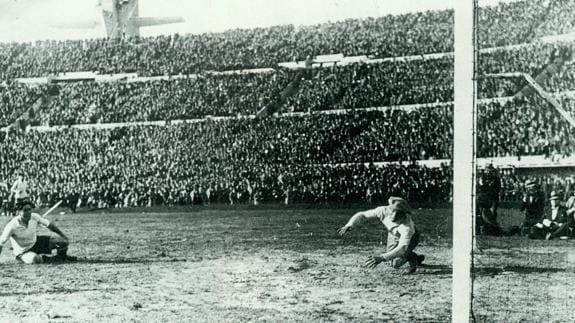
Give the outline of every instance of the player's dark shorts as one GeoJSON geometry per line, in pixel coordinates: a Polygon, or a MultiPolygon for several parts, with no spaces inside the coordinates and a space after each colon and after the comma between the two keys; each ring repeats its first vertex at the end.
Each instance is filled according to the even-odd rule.
{"type": "MultiPolygon", "coordinates": [[[[52,253],[52,249],[50,247],[50,236],[37,236],[37,239],[35,243],[32,248],[25,252],[33,252],[37,254],[50,254],[52,253]]],[[[16,260],[21,261],[21,257],[24,253],[17,256],[16,255],[16,260]]]]}

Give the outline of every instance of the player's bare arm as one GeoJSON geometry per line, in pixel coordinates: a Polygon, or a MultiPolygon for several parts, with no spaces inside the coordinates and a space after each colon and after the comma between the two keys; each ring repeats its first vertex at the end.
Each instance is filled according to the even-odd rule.
{"type": "Polygon", "coordinates": [[[365,212],[359,212],[353,215],[350,219],[347,224],[342,227],[338,230],[339,235],[342,236],[349,231],[367,219],[377,218],[377,215],[373,212],[363,211],[365,212]]]}
{"type": "Polygon", "coordinates": [[[8,240],[11,235],[11,231],[6,227],[5,227],[0,237],[0,254],[2,253],[2,249],[4,245],[8,240]]]}
{"type": "Polygon", "coordinates": [[[69,240],[68,238],[55,224],[51,223],[50,223],[47,228],[53,232],[59,235],[67,241],[69,240]]]}

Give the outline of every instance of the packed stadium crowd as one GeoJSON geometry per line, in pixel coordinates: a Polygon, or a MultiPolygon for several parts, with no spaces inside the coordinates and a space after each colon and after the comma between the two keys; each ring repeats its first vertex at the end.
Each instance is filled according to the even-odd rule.
{"type": "MultiPolygon", "coordinates": [[[[264,73],[225,75],[209,75],[176,79],[123,83],[76,82],[59,86],[59,92],[37,115],[40,124],[50,125],[192,119],[210,116],[227,116],[250,115],[271,104],[293,78],[295,73],[264,73]]],[[[448,102],[453,100],[452,59],[440,59],[378,64],[355,64],[348,66],[319,69],[314,76],[303,81],[301,86],[287,101],[280,112],[309,112],[325,110],[367,108],[386,106],[448,102]]],[[[479,98],[487,98],[512,96],[527,83],[519,78],[484,78],[479,81],[479,98]]],[[[7,88],[6,93],[20,102],[33,102],[39,95],[36,90],[22,91],[26,87],[18,85],[18,88],[7,88]]],[[[23,112],[25,106],[11,103],[12,111],[2,124],[10,123],[23,112]]],[[[570,84],[566,81],[561,84],[570,84]]]]}
{"type": "MultiPolygon", "coordinates": [[[[52,97],[37,116],[38,123],[47,125],[147,121],[202,118],[209,115],[216,116],[250,115],[271,104],[295,77],[297,72],[280,71],[268,73],[236,74],[220,75],[200,74],[189,77],[127,83],[123,82],[102,83],[96,82],[81,82],[59,85],[59,94],[52,97]]],[[[280,112],[309,112],[325,110],[449,102],[453,99],[453,59],[449,57],[405,61],[401,60],[375,64],[356,64],[318,69],[303,80],[293,95],[288,97],[280,112]]],[[[572,45],[542,45],[514,50],[500,50],[480,55],[480,73],[526,72],[535,76],[557,57],[572,57],[572,45]]],[[[521,77],[509,78],[479,78],[479,98],[487,98],[512,96],[526,85],[526,81],[521,77]]],[[[572,65],[566,65],[557,74],[544,81],[545,88],[550,91],[572,90],[572,65]]],[[[25,90],[25,86],[12,84],[2,87],[6,96],[10,96],[12,102],[32,102],[41,94],[41,90],[25,90]]],[[[3,104],[5,116],[1,125],[9,124],[26,109],[21,103],[3,104]]]]}
{"type": "Polygon", "coordinates": [[[426,59],[411,61],[400,61],[376,64],[356,64],[340,67],[324,68],[318,71],[313,78],[306,80],[297,93],[289,99],[287,105],[291,107],[296,111],[312,111],[336,109],[364,108],[386,106],[448,102],[453,100],[453,58],[444,57],[439,59],[426,59]]]}
{"type": "MultiPolygon", "coordinates": [[[[209,70],[228,70],[261,67],[272,67],[283,61],[303,60],[309,55],[342,53],[347,56],[368,55],[375,57],[394,57],[453,51],[453,10],[443,10],[387,16],[376,18],[352,19],[309,26],[278,26],[262,28],[232,30],[221,33],[210,33],[198,35],[177,35],[123,39],[95,39],[75,41],[41,41],[34,43],[22,43],[0,44],[0,79],[41,76],[62,72],[91,70],[103,73],[136,72],[145,75],[189,74],[209,70]]],[[[572,18],[575,7],[570,1],[562,0],[540,1],[519,1],[480,8],[479,24],[479,39],[481,48],[526,43],[541,36],[572,31],[572,18]]]]}
{"type": "Polygon", "coordinates": [[[566,156],[572,154],[574,150],[575,129],[550,105],[544,101],[536,98],[523,98],[504,103],[495,101],[488,104],[481,104],[479,110],[478,124],[479,130],[478,137],[478,157],[502,156],[544,155],[548,156],[561,155],[566,156]]]}
{"type": "Polygon", "coordinates": [[[564,94],[556,95],[555,97],[558,101],[563,109],[567,112],[574,118],[575,118],[575,95],[572,93],[568,93],[564,94]]]}
{"type": "Polygon", "coordinates": [[[546,90],[552,92],[558,92],[571,91],[575,90],[575,67],[571,61],[570,64],[562,67],[558,72],[548,79],[547,79],[543,85],[546,90]]]}
{"type": "MultiPolygon", "coordinates": [[[[124,206],[190,203],[198,201],[235,203],[277,201],[289,203],[364,199],[369,196],[383,199],[393,192],[409,193],[421,199],[436,197],[445,200],[449,190],[448,169],[430,169],[423,167],[392,166],[379,168],[362,165],[327,165],[302,162],[305,149],[294,147],[293,160],[281,162],[282,154],[270,154],[271,143],[265,147],[266,135],[253,138],[254,134],[265,134],[253,129],[252,120],[241,122],[209,122],[168,126],[127,127],[108,130],[65,130],[57,132],[10,133],[0,146],[0,176],[7,179],[19,172],[24,172],[32,184],[31,189],[34,196],[47,201],[75,196],[86,205],[100,204],[124,206]]],[[[308,154],[310,162],[315,156],[308,154]]],[[[314,144],[318,138],[310,138],[314,144]]]]}
{"type": "MultiPolygon", "coordinates": [[[[295,54],[301,60],[304,55],[343,52],[342,48],[347,48],[349,54],[369,53],[374,46],[399,46],[398,42],[375,44],[353,38],[354,48],[349,47],[348,37],[333,37],[319,41],[313,37],[313,30],[334,31],[334,35],[343,35],[359,28],[369,30],[366,39],[378,38],[370,34],[383,33],[387,24],[414,23],[424,29],[431,25],[438,28],[432,21],[436,19],[450,21],[452,14],[446,11],[391,16],[374,19],[353,20],[299,28],[288,26],[233,31],[195,36],[171,36],[132,40],[94,40],[0,45],[0,55],[5,57],[0,73],[8,77],[25,75],[21,73],[12,74],[9,70],[33,71],[51,66],[54,71],[93,69],[106,70],[105,64],[117,64],[110,71],[139,71],[143,75],[191,73],[215,69],[245,68],[240,64],[225,66],[209,63],[206,68],[186,68],[186,53],[205,50],[219,54],[207,56],[229,62],[235,61],[225,55],[239,55],[242,51],[217,50],[214,46],[232,46],[237,43],[245,46],[247,35],[260,39],[270,37],[279,43],[283,34],[315,40],[314,45],[295,54]],[[188,41],[204,45],[179,53],[188,41]],[[141,64],[152,65],[163,72],[151,72],[141,64]],[[19,60],[29,56],[30,66],[19,60]],[[93,60],[99,61],[90,69],[90,63],[81,63],[93,60]],[[121,67],[125,64],[135,64],[139,66],[121,67]],[[161,67],[164,63],[178,66],[161,67]],[[146,52],[148,44],[153,55],[146,52]],[[138,44],[133,49],[132,41],[138,44]],[[164,55],[175,55],[175,59],[164,55]]],[[[63,86],[60,92],[43,110],[43,114],[38,116],[41,124],[60,124],[147,121],[197,118],[208,115],[231,116],[254,113],[271,102],[284,89],[294,72],[255,75],[217,76],[204,73],[191,77],[175,80],[112,84],[86,83],[63,86]]],[[[380,64],[365,64],[319,69],[313,77],[304,81],[298,91],[286,101],[283,111],[311,111],[443,102],[453,100],[453,60],[449,57],[408,61],[399,60],[380,64]]],[[[524,72],[535,76],[559,57],[572,58],[573,43],[558,42],[524,46],[513,49],[501,49],[480,54],[480,73],[524,72]]],[[[529,2],[518,2],[485,8],[480,15],[488,21],[496,21],[498,26],[507,26],[511,21],[499,21],[499,16],[514,20],[527,21],[525,17],[536,17],[562,6],[567,13],[572,5],[557,0],[547,4],[533,4],[529,2]],[[508,11],[518,13],[509,16],[508,11]]],[[[14,103],[3,105],[3,116],[0,125],[11,124],[26,108],[18,102],[32,102],[37,99],[37,91],[24,91],[18,86],[3,86],[4,97],[11,96],[14,103]]],[[[479,81],[479,98],[511,96],[526,83],[521,79],[489,79],[479,81]]],[[[544,82],[545,89],[552,91],[572,90],[572,66],[567,66],[544,82]]],[[[282,51],[256,50],[259,54],[249,53],[254,68],[274,65],[257,59],[258,55],[277,63],[283,59],[273,56],[282,51]]],[[[419,43],[431,46],[436,42],[407,42],[408,47],[420,54],[441,51],[417,48],[419,43]]],[[[395,33],[385,33],[387,37],[406,36],[401,28],[395,33]]],[[[485,46],[496,45],[497,33],[485,46]]],[[[501,33],[519,34],[502,27],[501,33]]],[[[423,37],[423,31],[407,32],[423,37]]],[[[44,75],[52,71],[40,70],[36,75],[44,75]]],[[[273,43],[285,51],[289,44],[278,45],[273,43]]],[[[443,42],[449,42],[450,37],[442,37],[443,42]]],[[[451,32],[440,31],[440,36],[451,32]]],[[[519,39],[510,43],[520,43],[519,39]]]]}
{"type": "Polygon", "coordinates": [[[259,73],[246,75],[238,74],[219,76],[210,75],[179,79],[135,82],[126,83],[122,82],[80,82],[68,84],[60,87],[60,92],[42,111],[42,123],[51,125],[66,124],[101,123],[192,119],[210,116],[231,116],[255,114],[259,110],[270,103],[273,97],[284,87],[287,80],[274,73],[259,73]]]}
{"type": "Polygon", "coordinates": [[[575,179],[572,175],[562,174],[530,175],[515,175],[513,171],[502,171],[501,182],[501,201],[507,201],[516,202],[522,199],[526,190],[525,183],[529,181],[534,181],[542,191],[544,196],[548,197],[551,192],[557,192],[561,197],[561,201],[567,201],[570,197],[575,196],[575,179]]]}
{"type": "Polygon", "coordinates": [[[15,82],[0,82],[0,127],[10,124],[14,121],[30,108],[31,105],[42,96],[43,90],[41,87],[32,87],[15,82]]]}
{"type": "Polygon", "coordinates": [[[477,83],[478,90],[477,93],[479,99],[483,99],[502,98],[514,96],[516,94],[527,85],[527,83],[524,78],[517,77],[509,78],[505,78],[485,77],[479,79],[477,83]]]}
{"type": "Polygon", "coordinates": [[[210,33],[198,35],[177,35],[124,39],[97,39],[74,41],[45,41],[21,44],[0,44],[0,60],[7,63],[0,65],[0,79],[7,78],[41,76],[61,72],[92,70],[104,73],[137,72],[141,75],[189,74],[210,70],[229,70],[276,66],[280,62],[305,59],[309,55],[342,53],[348,56],[361,55],[373,55],[377,57],[390,57],[452,51],[452,11],[439,11],[398,15],[390,15],[377,18],[351,19],[339,22],[297,27],[291,25],[262,28],[232,30],[221,33],[210,33]]]}
{"type": "Polygon", "coordinates": [[[478,39],[480,47],[495,47],[526,43],[541,37],[563,34],[573,32],[573,22],[571,18],[575,13],[575,5],[572,1],[566,0],[552,0],[548,1],[519,1],[501,2],[494,6],[484,6],[480,7],[478,20],[478,39]]]}
{"type": "MultiPolygon", "coordinates": [[[[62,85],[59,94],[41,111],[44,125],[171,120],[201,118],[209,115],[222,116],[250,115],[269,105],[295,76],[296,72],[280,72],[243,75],[205,76],[168,80],[122,83],[80,82],[62,85]]],[[[430,61],[400,62],[389,64],[355,64],[348,66],[320,69],[314,76],[307,78],[293,96],[288,98],[282,111],[294,112],[362,108],[411,104],[444,102],[452,100],[452,60],[443,59],[430,61]]]]}
{"type": "MultiPolygon", "coordinates": [[[[547,9],[545,15],[540,19],[540,23],[534,31],[533,34],[534,37],[540,37],[572,33],[575,29],[575,22],[571,19],[575,12],[575,4],[569,0],[553,0],[555,1],[543,2],[542,3],[547,5],[547,9]]],[[[537,2],[532,2],[536,5],[537,5],[537,2]]]]}
{"type": "Polygon", "coordinates": [[[510,73],[517,72],[526,73],[534,77],[538,74],[549,64],[560,58],[567,60],[571,60],[573,56],[573,52],[575,44],[558,42],[559,43],[535,43],[511,49],[500,49],[493,51],[482,53],[479,57],[479,69],[481,73],[510,73]]]}
{"type": "MultiPolygon", "coordinates": [[[[391,109],[367,112],[355,109],[385,106],[447,102],[453,100],[453,57],[428,59],[400,60],[375,64],[361,64],[315,69],[285,101],[282,112],[311,112],[304,116],[260,119],[241,118],[219,121],[210,120],[166,126],[132,126],[113,129],[63,130],[56,132],[12,132],[0,138],[0,178],[8,182],[20,171],[29,178],[34,199],[43,205],[66,198],[68,205],[109,206],[136,206],[211,203],[314,202],[381,201],[394,194],[416,201],[449,201],[451,171],[448,166],[435,169],[412,165],[414,160],[447,159],[451,157],[453,106],[427,106],[412,110],[391,109]],[[382,166],[355,164],[398,161],[411,166],[382,166]],[[351,109],[347,114],[318,114],[318,110],[351,109]]],[[[0,44],[0,80],[91,69],[101,73],[136,72],[144,76],[156,75],[195,74],[187,77],[154,81],[106,83],[82,82],[62,85],[46,99],[36,118],[48,125],[190,119],[217,116],[233,117],[251,115],[274,102],[298,73],[283,70],[258,74],[216,75],[205,71],[273,67],[279,62],[301,60],[310,55],[337,53],[383,57],[411,55],[452,51],[453,12],[449,10],[343,21],[305,27],[281,26],[198,35],[71,41],[45,41],[32,44],[0,44]]],[[[542,101],[522,98],[505,103],[497,101],[479,106],[478,157],[572,154],[575,133],[557,112],[542,101]]],[[[480,10],[480,21],[490,21],[489,28],[480,29],[480,45],[488,47],[523,43],[552,32],[552,27],[569,18],[574,6],[570,1],[553,0],[545,2],[519,1],[480,10]]],[[[536,77],[548,64],[572,58],[573,44],[555,43],[526,46],[483,53],[479,57],[479,73],[525,72],[536,77]]],[[[46,88],[34,88],[7,81],[0,85],[0,126],[10,124],[39,98],[47,94],[46,88]]],[[[512,96],[526,84],[523,80],[483,78],[479,83],[479,98],[512,96]]],[[[548,91],[573,90],[572,67],[568,66],[543,84],[548,91]]],[[[514,192],[521,181],[506,180],[507,192],[514,192]]]]}
{"type": "MultiPolygon", "coordinates": [[[[27,170],[45,196],[49,190],[77,193],[84,197],[90,189],[124,186],[122,194],[135,194],[145,187],[161,187],[174,198],[179,189],[204,191],[208,189],[218,196],[238,196],[240,190],[265,191],[265,200],[282,195],[286,188],[276,189],[277,184],[256,184],[259,171],[271,178],[277,178],[293,166],[300,173],[295,178],[310,176],[304,171],[317,170],[308,166],[394,161],[411,162],[417,160],[450,158],[451,152],[452,106],[420,108],[412,111],[397,109],[364,112],[358,111],[340,115],[316,114],[293,117],[258,119],[234,119],[219,121],[207,121],[166,126],[126,127],[109,130],[100,129],[80,130],[73,129],[51,132],[10,133],[2,141],[0,156],[1,177],[8,178],[20,170],[27,170]],[[253,182],[245,181],[253,177],[253,182]]],[[[552,109],[542,110],[533,109],[533,105],[546,106],[529,98],[505,103],[494,102],[480,106],[479,157],[570,154],[573,146],[573,131],[552,109]]],[[[346,195],[351,186],[335,190],[331,195],[346,195]]],[[[302,195],[301,189],[291,196],[302,195]]],[[[380,186],[369,190],[381,190],[380,186]]]]}

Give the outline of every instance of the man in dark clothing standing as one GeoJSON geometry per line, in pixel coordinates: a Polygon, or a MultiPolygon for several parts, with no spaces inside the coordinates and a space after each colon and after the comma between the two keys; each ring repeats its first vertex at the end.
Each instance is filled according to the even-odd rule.
{"type": "Polygon", "coordinates": [[[534,180],[528,180],[525,184],[526,192],[522,200],[522,203],[519,210],[524,212],[524,220],[522,224],[522,229],[521,231],[522,235],[529,235],[531,228],[541,220],[544,214],[545,198],[543,192],[539,188],[537,184],[534,180]]]}
{"type": "Polygon", "coordinates": [[[483,172],[481,177],[479,179],[477,190],[478,195],[477,200],[476,231],[477,234],[492,235],[502,235],[504,233],[497,221],[497,210],[499,201],[499,197],[501,189],[501,183],[499,175],[494,167],[490,163],[483,172]]]}

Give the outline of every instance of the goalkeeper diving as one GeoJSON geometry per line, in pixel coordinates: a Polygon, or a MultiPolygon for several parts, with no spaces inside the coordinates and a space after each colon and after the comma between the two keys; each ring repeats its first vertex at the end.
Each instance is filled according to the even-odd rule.
{"type": "Polygon", "coordinates": [[[340,236],[343,236],[347,232],[356,227],[365,220],[370,219],[378,219],[388,231],[387,248],[386,252],[378,256],[370,256],[367,260],[365,265],[369,268],[374,268],[382,262],[388,262],[393,268],[398,269],[406,263],[410,264],[407,273],[414,273],[419,265],[421,265],[425,257],[414,252],[415,247],[419,244],[420,238],[420,234],[417,230],[411,217],[412,210],[406,200],[396,197],[390,197],[388,201],[388,205],[365,211],[354,214],[346,224],[338,230],[340,236]]]}

